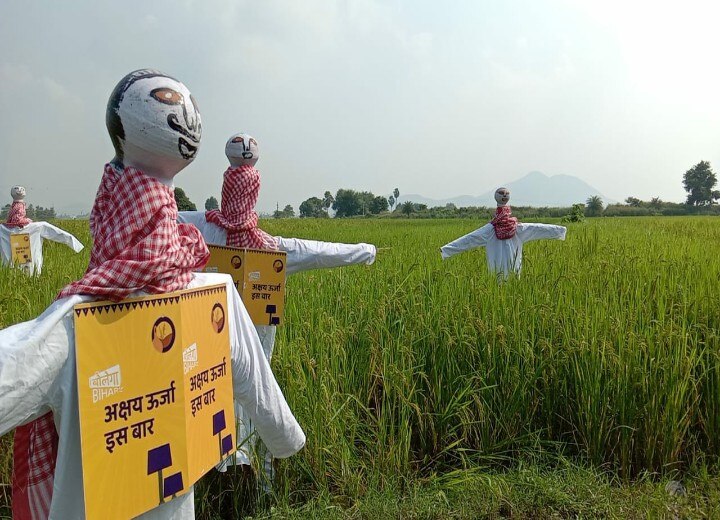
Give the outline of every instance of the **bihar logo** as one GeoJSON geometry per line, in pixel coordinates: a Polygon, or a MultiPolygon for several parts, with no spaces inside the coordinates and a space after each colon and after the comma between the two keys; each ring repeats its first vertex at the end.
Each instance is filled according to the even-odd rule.
{"type": "Polygon", "coordinates": [[[197,346],[194,342],[193,344],[183,351],[184,374],[186,374],[198,366],[198,355],[197,346]]]}
{"type": "Polygon", "coordinates": [[[122,391],[121,380],[121,372],[119,364],[102,371],[98,371],[89,378],[89,386],[92,391],[93,404],[97,402],[122,391]]]}
{"type": "Polygon", "coordinates": [[[213,329],[216,333],[220,333],[223,330],[225,322],[225,311],[220,303],[216,303],[212,308],[211,317],[211,321],[213,329]]]}
{"type": "Polygon", "coordinates": [[[166,353],[171,349],[174,343],[176,334],[173,322],[167,317],[164,316],[157,319],[153,326],[151,336],[152,343],[156,350],[161,353],[166,353]]]}

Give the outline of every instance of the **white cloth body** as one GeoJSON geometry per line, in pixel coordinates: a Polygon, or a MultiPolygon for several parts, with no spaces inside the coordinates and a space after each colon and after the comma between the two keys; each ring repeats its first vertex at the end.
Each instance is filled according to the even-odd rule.
{"type": "Polygon", "coordinates": [[[503,240],[497,238],[492,224],[489,223],[445,245],[441,249],[442,258],[445,259],[468,250],[480,247],[485,247],[489,272],[502,273],[506,278],[511,271],[519,274],[522,266],[522,259],[523,245],[528,242],[540,239],[553,239],[564,240],[566,235],[566,228],[562,226],[536,223],[519,223],[514,237],[503,240]]]}
{"type": "Polygon", "coordinates": [[[29,234],[32,259],[32,263],[28,265],[19,266],[24,270],[30,274],[40,274],[42,269],[43,261],[43,254],[42,245],[43,239],[51,240],[57,242],[62,243],[73,249],[77,253],[83,249],[83,245],[71,234],[53,225],[46,222],[33,222],[23,227],[8,227],[4,225],[0,225],[0,251],[3,264],[11,264],[12,255],[10,241],[10,234],[29,234]]]}
{"type": "MultiPolygon", "coordinates": [[[[353,244],[336,243],[281,237],[277,238],[280,251],[287,252],[286,269],[287,275],[314,269],[339,267],[360,264],[370,265],[375,261],[376,249],[374,245],[365,243],[353,244]]],[[[203,211],[184,211],[179,213],[178,221],[195,225],[199,229],[207,244],[226,245],[227,233],[225,229],[207,221],[203,211]]],[[[255,325],[256,329],[268,362],[270,361],[274,347],[276,331],[276,326],[255,325]]],[[[244,411],[236,404],[236,415],[239,420],[237,438],[240,443],[252,433],[252,425],[244,411]]],[[[244,445],[235,458],[236,464],[250,464],[250,462],[244,445]]],[[[223,472],[226,468],[225,464],[218,467],[223,472]]]]}
{"type": "MultiPolygon", "coordinates": [[[[51,410],[60,437],[50,518],[65,519],[81,519],[85,517],[80,441],[77,384],[75,362],[73,305],[97,298],[77,295],[56,301],[38,318],[0,330],[0,435],[5,433],[51,410]]],[[[232,382],[235,401],[240,402],[264,441],[277,457],[288,457],[300,450],[305,442],[305,435],[290,410],[272,373],[250,319],[229,275],[197,272],[188,289],[223,283],[227,286],[232,382]]],[[[194,519],[193,489],[188,492],[142,515],[142,519],[194,519]]]]}

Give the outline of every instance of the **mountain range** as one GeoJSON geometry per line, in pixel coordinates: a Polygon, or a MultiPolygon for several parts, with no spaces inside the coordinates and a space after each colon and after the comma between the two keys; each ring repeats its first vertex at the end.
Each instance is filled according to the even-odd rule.
{"type": "Polygon", "coordinates": [[[508,188],[511,193],[510,205],[515,206],[548,207],[567,207],[577,203],[584,203],[589,197],[599,196],[605,204],[617,202],[608,198],[580,178],[568,175],[560,175],[548,176],[538,171],[533,171],[521,178],[504,184],[499,184],[486,192],[478,196],[462,195],[447,199],[431,199],[418,194],[400,194],[399,203],[409,201],[426,205],[430,207],[444,206],[451,203],[458,207],[490,207],[495,206],[494,194],[496,189],[502,186],[508,188]]]}

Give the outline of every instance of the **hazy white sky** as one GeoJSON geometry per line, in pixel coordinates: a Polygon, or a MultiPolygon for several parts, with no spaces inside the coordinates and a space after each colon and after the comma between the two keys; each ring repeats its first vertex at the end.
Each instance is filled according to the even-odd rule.
{"type": "Polygon", "coordinates": [[[134,68],[157,68],[184,81],[197,100],[203,117],[203,142],[197,159],[175,179],[200,207],[209,195],[219,196],[226,161],[223,144],[232,133],[244,131],[258,138],[262,158],[258,164],[263,180],[258,209],[268,211],[315,196],[344,187],[388,195],[396,185],[402,193],[417,193],[433,198],[480,194],[534,170],[578,176],[612,199],[660,197],[665,200],[683,201],[682,174],[699,160],[708,160],[720,171],[720,108],[717,30],[720,1],[609,0],[381,1],[370,0],[234,1],[230,0],[72,1],[1,0],[0,15],[0,194],[8,203],[11,184],[27,186],[29,204],[91,207],[103,166],[114,153],[104,125],[107,97],[119,79],[134,68]]]}

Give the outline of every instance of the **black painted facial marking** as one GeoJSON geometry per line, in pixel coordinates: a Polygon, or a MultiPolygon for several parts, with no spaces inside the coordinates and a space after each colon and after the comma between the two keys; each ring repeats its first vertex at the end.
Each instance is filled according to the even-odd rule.
{"type": "Polygon", "coordinates": [[[191,160],[196,154],[199,146],[201,133],[201,125],[197,111],[197,105],[195,104],[191,95],[192,108],[195,113],[195,118],[189,118],[185,99],[182,94],[168,87],[162,87],[151,90],[150,96],[154,99],[162,103],[169,105],[177,105],[182,107],[184,121],[182,123],[176,113],[172,113],[168,114],[167,119],[168,126],[175,131],[181,134],[178,138],[178,151],[184,159],[191,160]]]}
{"type": "Polygon", "coordinates": [[[235,137],[232,141],[232,143],[239,143],[243,144],[243,149],[244,147],[244,141],[243,137],[239,136],[237,137],[235,137]]]}

